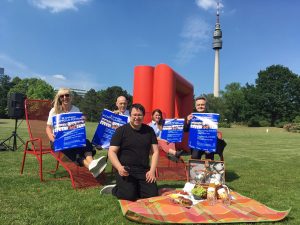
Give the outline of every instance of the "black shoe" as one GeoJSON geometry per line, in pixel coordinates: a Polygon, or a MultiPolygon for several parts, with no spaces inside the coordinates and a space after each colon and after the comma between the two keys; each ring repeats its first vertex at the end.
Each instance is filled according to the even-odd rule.
{"type": "Polygon", "coordinates": [[[177,163],[179,159],[174,155],[168,153],[167,155],[168,159],[177,163]]]}
{"type": "Polygon", "coordinates": [[[178,152],[177,150],[175,155],[178,159],[184,152],[183,150],[179,150],[178,152]]]}

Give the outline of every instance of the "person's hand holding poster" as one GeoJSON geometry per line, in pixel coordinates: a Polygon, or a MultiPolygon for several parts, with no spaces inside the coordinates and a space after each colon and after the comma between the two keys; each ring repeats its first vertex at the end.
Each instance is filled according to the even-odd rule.
{"type": "Polygon", "coordinates": [[[86,137],[85,122],[83,114],[80,112],[75,112],[73,113],[64,113],[56,115],[52,117],[53,127],[53,132],[55,137],[54,144],[54,150],[57,151],[73,148],[82,147],[86,146],[86,137]]]}
{"type": "Polygon", "coordinates": [[[105,109],[104,109],[95,133],[93,138],[92,143],[105,149],[109,147],[110,145],[110,141],[117,128],[127,123],[128,119],[128,117],[124,115],[122,115],[116,114],[109,110],[105,109]]]}
{"type": "Polygon", "coordinates": [[[211,113],[192,113],[193,117],[191,121],[189,136],[189,147],[190,147],[196,150],[198,149],[203,151],[214,152],[216,151],[217,137],[217,133],[219,117],[220,117],[219,114],[211,113]]]}
{"type": "Polygon", "coordinates": [[[184,119],[165,119],[164,124],[162,129],[161,138],[162,139],[166,140],[167,142],[172,143],[181,142],[183,134],[184,119]]]}

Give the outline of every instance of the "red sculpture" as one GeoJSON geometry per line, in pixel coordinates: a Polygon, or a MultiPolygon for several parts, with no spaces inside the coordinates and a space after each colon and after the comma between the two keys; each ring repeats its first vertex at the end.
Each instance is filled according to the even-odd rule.
{"type": "MultiPolygon", "coordinates": [[[[145,108],[146,112],[145,119],[145,123],[151,122],[151,112],[158,107],[163,112],[164,118],[184,118],[193,111],[193,91],[193,85],[186,80],[166,64],[160,64],[155,67],[149,66],[135,66],[134,72],[133,103],[141,103],[145,108]]],[[[177,146],[187,150],[187,137],[185,137],[183,142],[177,146]]]]}

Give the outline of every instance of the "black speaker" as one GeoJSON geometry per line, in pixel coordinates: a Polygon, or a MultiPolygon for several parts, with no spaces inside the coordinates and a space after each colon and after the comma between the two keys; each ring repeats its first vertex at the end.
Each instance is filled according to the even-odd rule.
{"type": "Polygon", "coordinates": [[[8,116],[11,118],[19,119],[24,117],[25,109],[24,105],[24,101],[26,98],[24,94],[20,93],[11,93],[8,98],[8,116]]]}

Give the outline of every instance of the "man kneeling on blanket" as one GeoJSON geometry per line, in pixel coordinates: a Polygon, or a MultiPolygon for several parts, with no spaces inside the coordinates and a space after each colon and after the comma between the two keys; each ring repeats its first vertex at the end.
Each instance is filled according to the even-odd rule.
{"type": "Polygon", "coordinates": [[[158,189],[157,187],[155,173],[158,161],[159,153],[156,135],[151,127],[143,123],[145,112],[144,107],[140,104],[133,104],[129,110],[130,118],[130,122],[116,129],[116,131],[111,140],[109,149],[108,156],[113,166],[117,169],[116,178],[116,185],[107,185],[99,192],[102,194],[112,194],[119,199],[122,199],[134,201],[138,199],[158,196],[158,189]],[[149,168],[149,155],[152,149],[152,154],[151,165],[149,168]]]}

